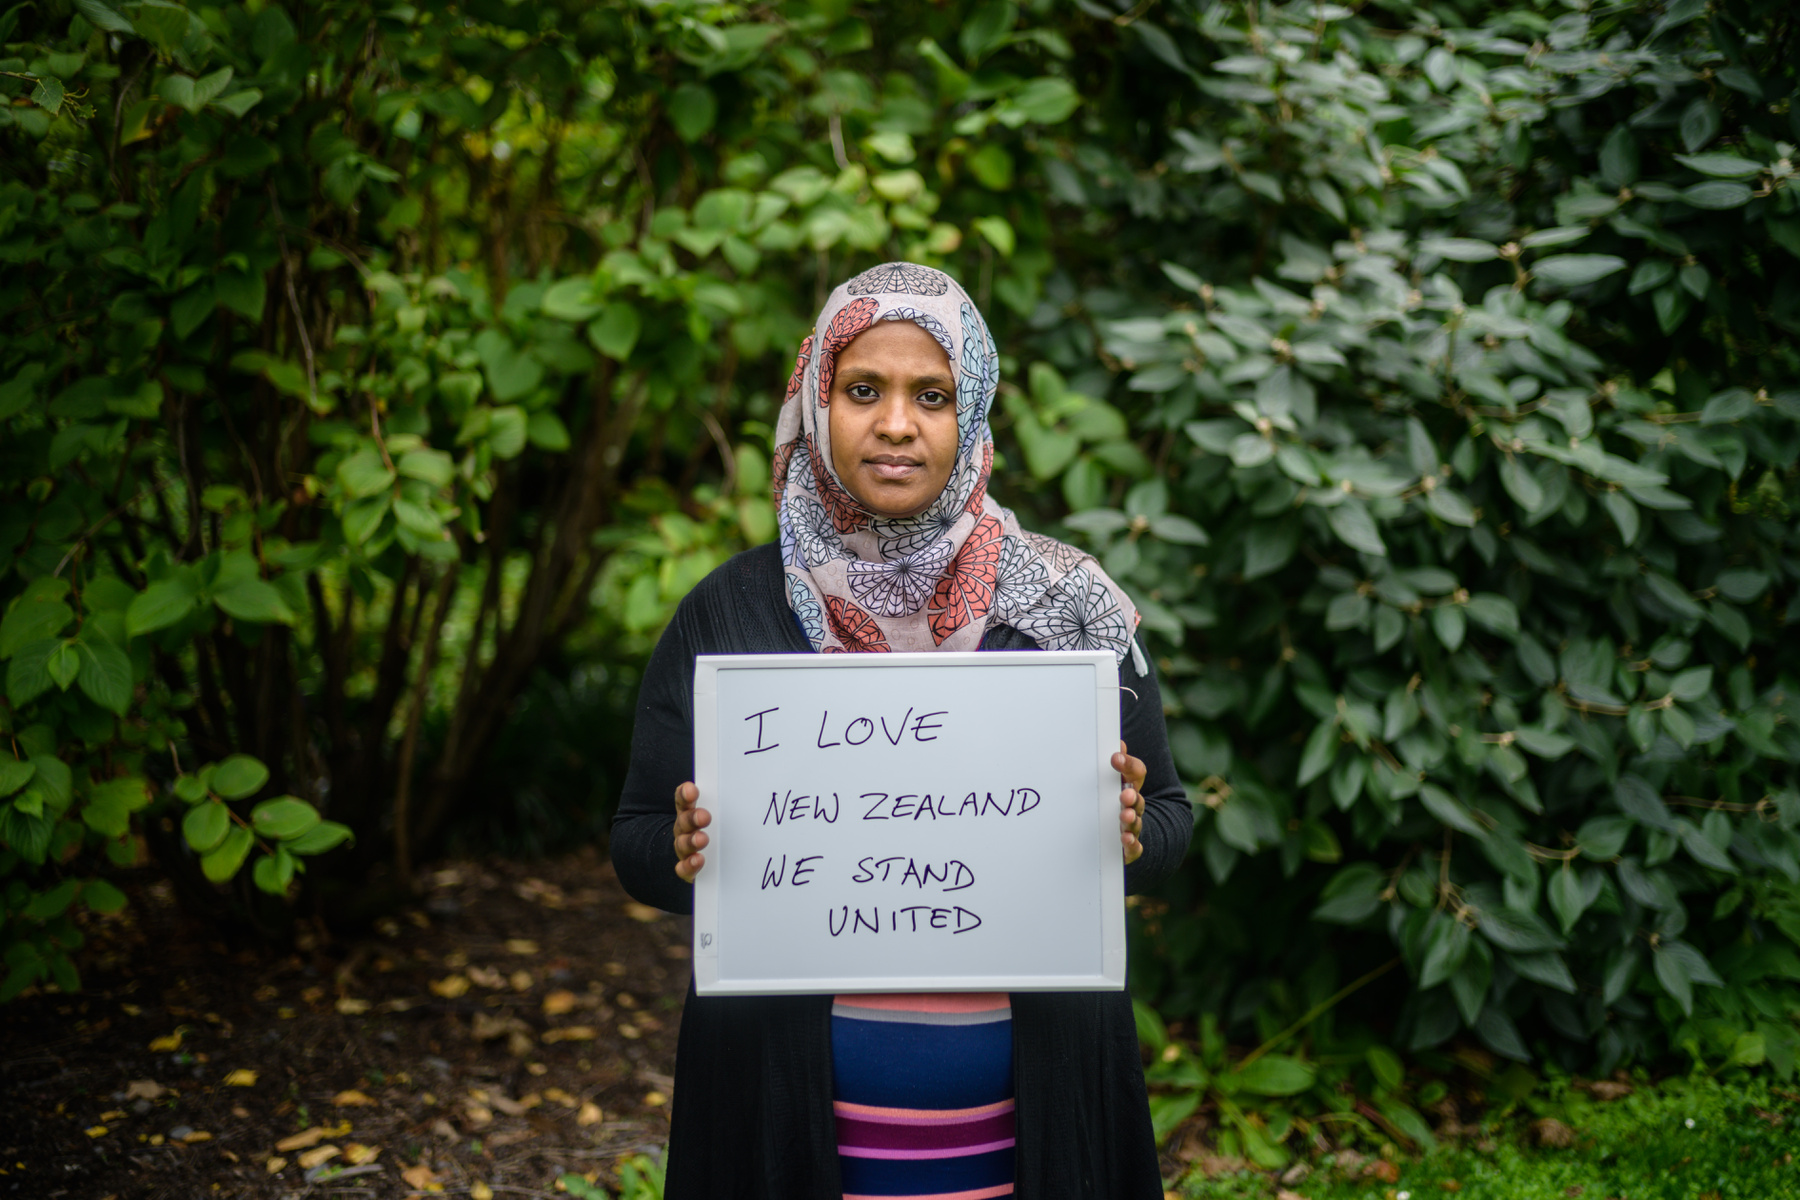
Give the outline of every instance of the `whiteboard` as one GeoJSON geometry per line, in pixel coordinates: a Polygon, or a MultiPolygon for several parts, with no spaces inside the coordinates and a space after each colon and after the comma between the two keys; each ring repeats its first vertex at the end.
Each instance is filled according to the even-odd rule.
{"type": "Polygon", "coordinates": [[[699,656],[694,671],[695,782],[711,820],[705,865],[696,881],[693,962],[700,995],[922,991],[1120,990],[1125,974],[1124,891],[1119,819],[1121,780],[1109,763],[1120,742],[1117,661],[1106,651],[699,656]]]}

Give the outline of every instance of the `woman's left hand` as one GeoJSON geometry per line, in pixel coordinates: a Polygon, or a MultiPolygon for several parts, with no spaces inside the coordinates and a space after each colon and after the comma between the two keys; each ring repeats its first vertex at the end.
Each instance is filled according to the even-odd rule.
{"type": "Polygon", "coordinates": [[[1123,785],[1120,795],[1121,844],[1125,863],[1129,866],[1144,854],[1141,839],[1143,825],[1144,801],[1140,790],[1148,772],[1143,761],[1128,755],[1126,742],[1121,741],[1119,751],[1111,757],[1111,765],[1121,776],[1123,785]]]}

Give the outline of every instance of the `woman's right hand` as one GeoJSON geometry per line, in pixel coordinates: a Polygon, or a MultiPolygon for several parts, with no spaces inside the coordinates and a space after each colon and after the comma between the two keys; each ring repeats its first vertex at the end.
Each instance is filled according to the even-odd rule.
{"type": "Polygon", "coordinates": [[[705,863],[704,855],[700,851],[709,843],[709,836],[703,831],[711,822],[710,812],[698,806],[699,793],[695,784],[690,780],[678,786],[674,795],[676,814],[673,842],[677,860],[675,872],[685,882],[692,884],[705,863]]]}

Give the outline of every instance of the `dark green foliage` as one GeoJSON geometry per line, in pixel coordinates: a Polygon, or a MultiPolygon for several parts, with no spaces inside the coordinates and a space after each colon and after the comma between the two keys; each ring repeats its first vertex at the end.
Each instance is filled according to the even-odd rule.
{"type": "Polygon", "coordinates": [[[1080,511],[1067,520],[1134,592],[1165,658],[1176,757],[1202,805],[1190,877],[1146,910],[1138,982],[1169,1016],[1219,1012],[1236,1032],[1264,1037],[1394,950],[1407,971],[1348,1004],[1414,1051],[1472,1035],[1500,1055],[1602,1067],[1668,1051],[1794,1068],[1800,854],[1800,669],[1794,503],[1800,498],[1800,306],[1795,176],[1797,32],[1785,5],[1748,3],[1446,10],[1233,4],[1133,21],[1087,119],[1113,136],[1076,142],[1042,168],[1057,197],[1087,214],[1047,285],[1039,348],[1084,391],[1113,397],[1160,468],[1108,482],[1113,456],[1078,428],[1086,410],[1054,380],[1008,399],[1026,466],[1080,511]],[[1191,519],[1206,539],[1161,528],[1168,512],[1191,519]]]}

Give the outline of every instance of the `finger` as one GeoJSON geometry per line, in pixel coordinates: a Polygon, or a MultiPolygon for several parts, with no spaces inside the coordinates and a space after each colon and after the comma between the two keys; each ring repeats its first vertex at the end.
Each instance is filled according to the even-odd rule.
{"type": "Polygon", "coordinates": [[[692,854],[679,861],[676,866],[676,873],[684,882],[693,883],[698,873],[704,865],[704,856],[700,854],[692,854]]]}
{"type": "Polygon", "coordinates": [[[675,790],[674,799],[677,810],[681,811],[692,807],[698,801],[698,789],[692,781],[687,781],[679,785],[675,790]]]}

